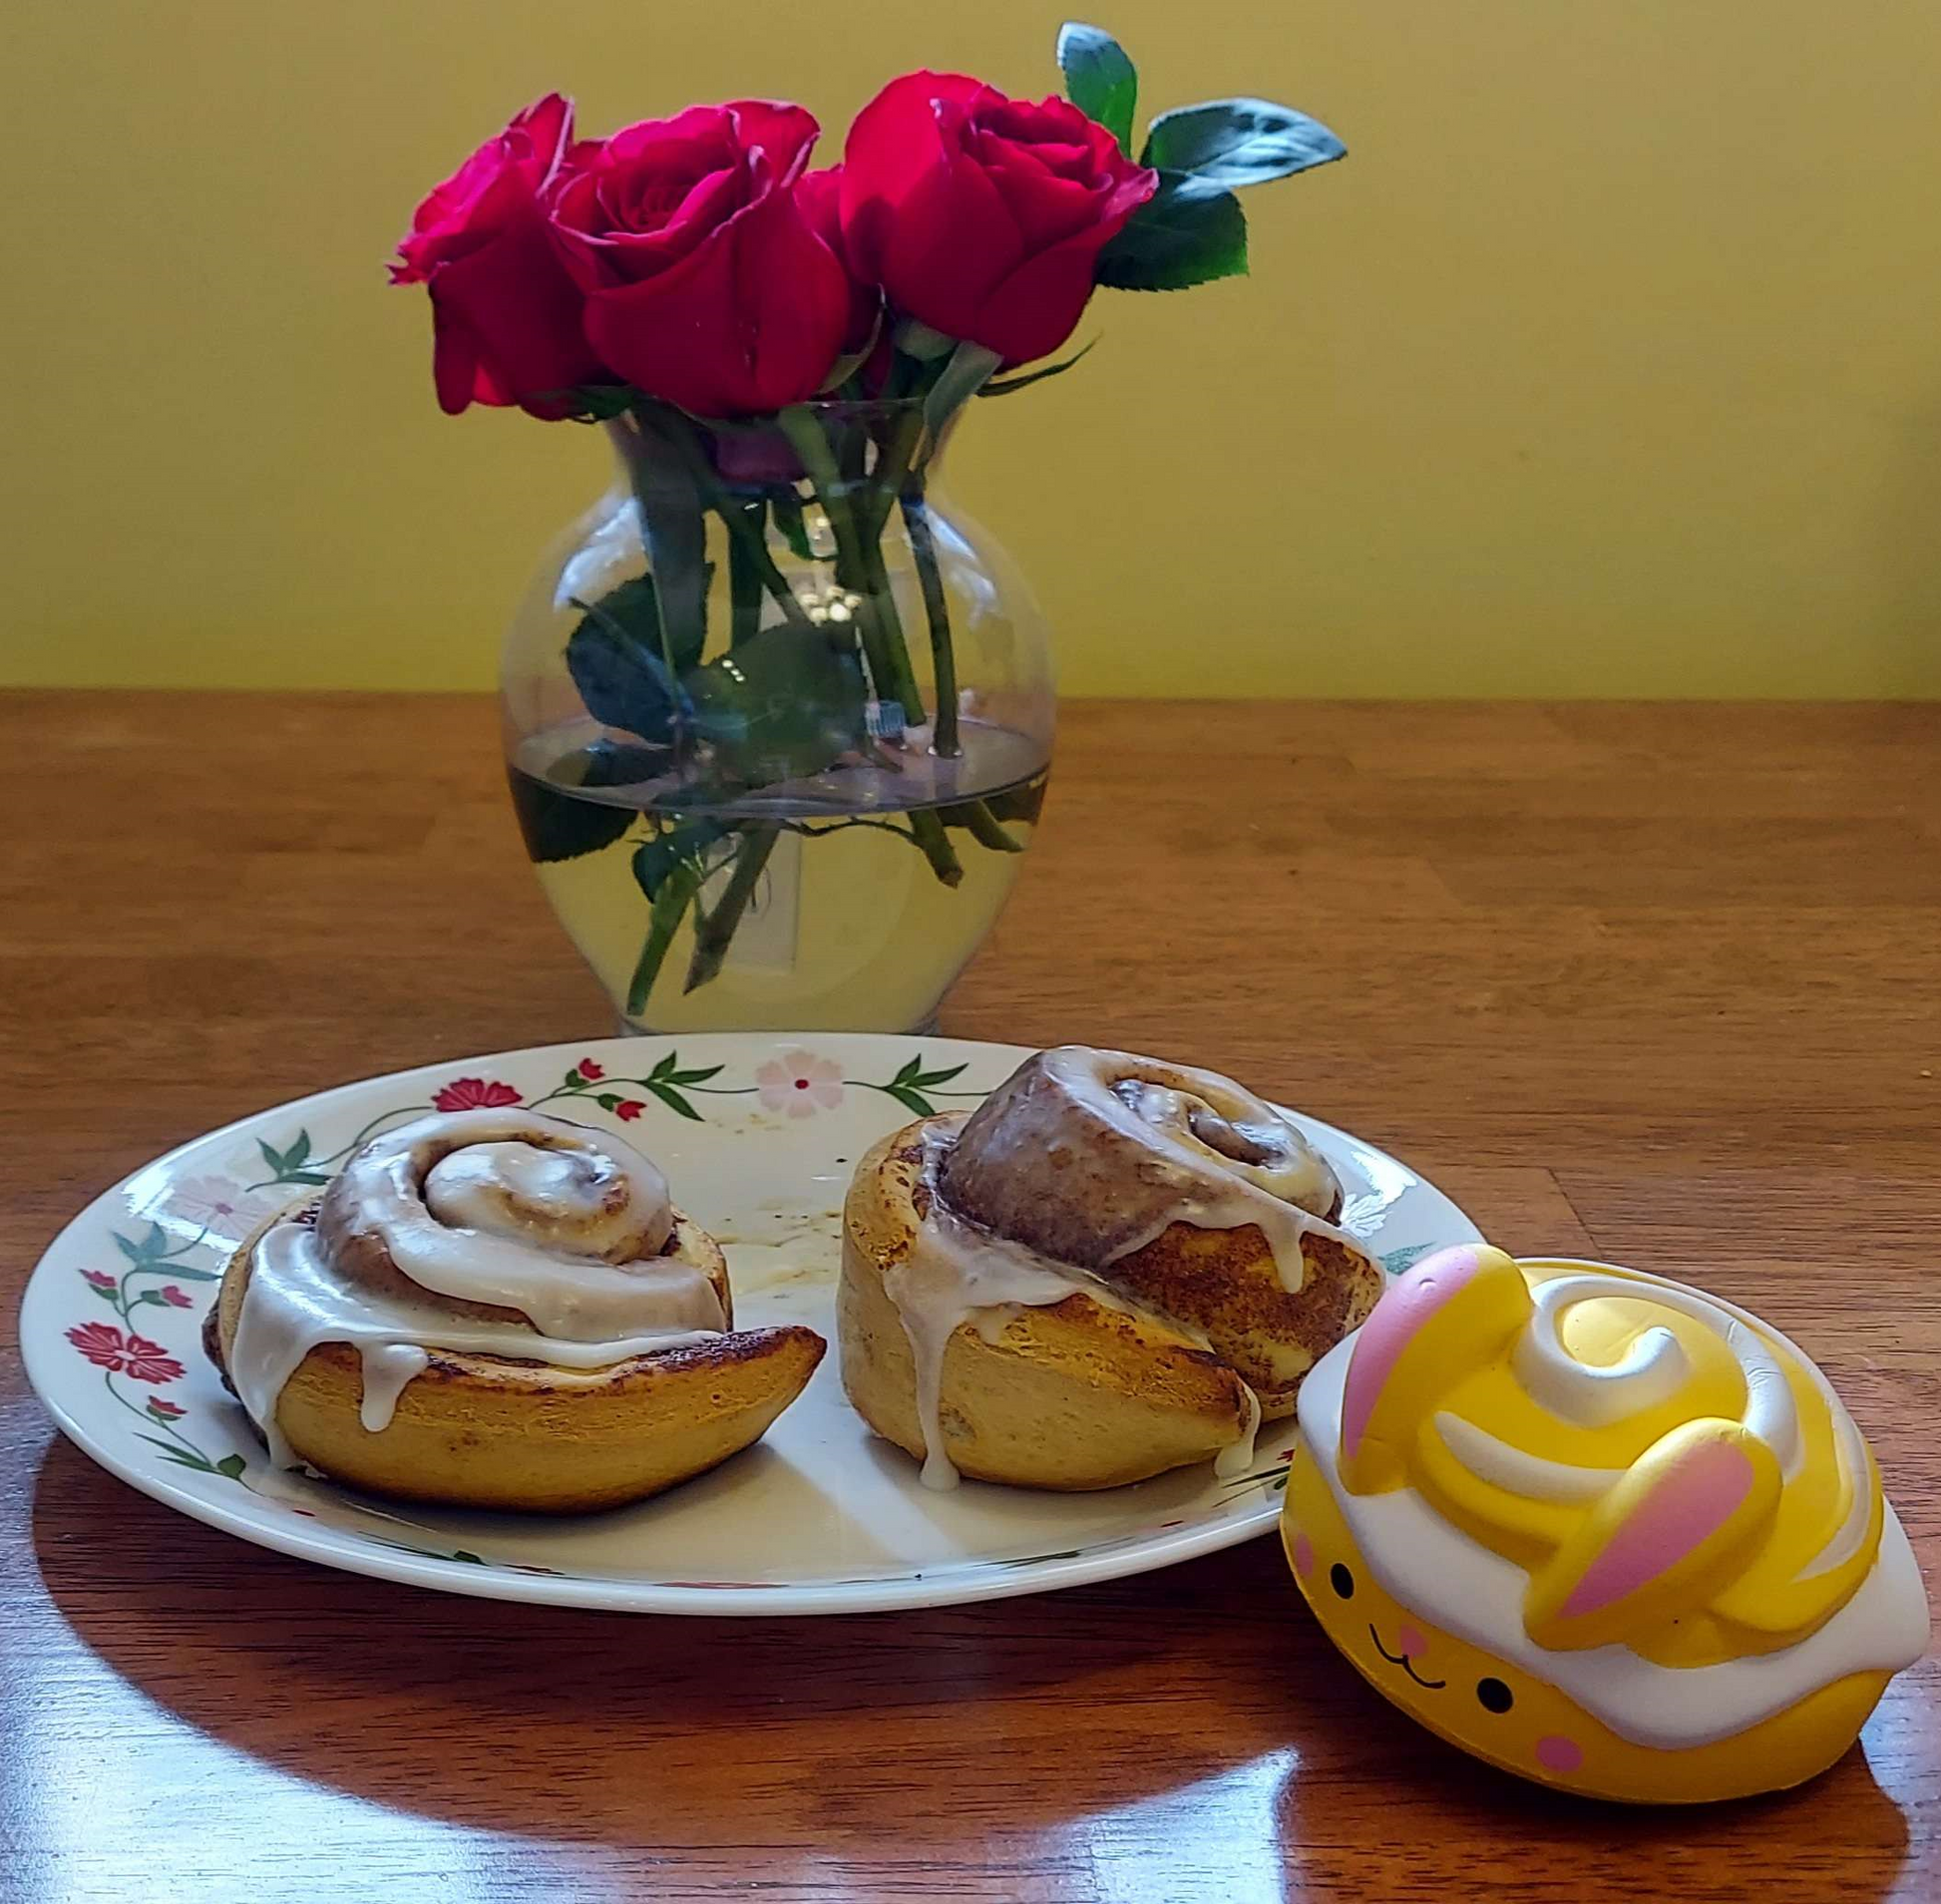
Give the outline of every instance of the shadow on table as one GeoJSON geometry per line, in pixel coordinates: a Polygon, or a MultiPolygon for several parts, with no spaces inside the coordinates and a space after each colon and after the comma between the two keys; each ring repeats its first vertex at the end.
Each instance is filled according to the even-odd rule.
{"type": "Polygon", "coordinates": [[[1684,1896],[1750,1895],[1769,1879],[1777,1896],[1835,1896],[1844,1904],[1868,1904],[1889,1894],[1907,1859],[1910,1829],[1901,1807],[1877,1780],[1863,1744],[1824,1774],[1792,1792],[1695,1807],[1643,1807],[1576,1798],[1499,1772],[1442,1741],[1372,1695],[1346,1663],[1332,1656],[1303,1693],[1308,1709],[1354,1699],[1354,1717],[1344,1712],[1326,1749],[1309,1756],[1283,1780],[1277,1802],[1288,1896],[1359,1903],[1374,1896],[1414,1895],[1413,1885],[1447,1877],[1452,1861],[1461,1865],[1475,1898],[1549,1895],[1548,1882],[1577,1899],[1662,1900],[1684,1896]]]}
{"type": "MultiPolygon", "coordinates": [[[[33,1504],[34,1543],[47,1593],[77,1639],[143,1695],[205,1734],[282,1772],[404,1812],[475,1828],[614,1846],[816,1847],[820,1854],[985,1857],[1004,1846],[1023,1860],[1070,1853],[1077,1840],[1174,1809],[1168,1796],[1277,1764],[1318,1720],[1282,1710],[1270,1678],[1286,1669],[1279,1611],[1294,1644],[1318,1651],[1271,1540],[1121,1583],[951,1609],[804,1620],[675,1618],[599,1613],[455,1597],[328,1570],[241,1543],[147,1500],[57,1442],[40,1469],[33,1504]]],[[[1270,1849],[1269,1784],[1255,1793],[1246,1827],[1270,1849]]]]}

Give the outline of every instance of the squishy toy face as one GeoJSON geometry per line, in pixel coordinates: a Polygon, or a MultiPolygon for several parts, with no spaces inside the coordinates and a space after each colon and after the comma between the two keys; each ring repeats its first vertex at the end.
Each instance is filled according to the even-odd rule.
{"type": "Polygon", "coordinates": [[[1478,1245],[1431,1257],[1392,1285],[1365,1326],[1308,1375],[1282,1530],[1295,1577],[1330,1638],[1376,1690],[1445,1739],[1507,1770],[1576,1792],[1637,1801],[1697,1801],[1782,1787],[1813,1775],[1847,1749],[1891,1675],[1925,1649],[1928,1609],[1910,1551],[1858,1431],[1821,1374],[1789,1341],[1739,1310],[1678,1284],[1600,1265],[1514,1261],[1478,1245]]]}

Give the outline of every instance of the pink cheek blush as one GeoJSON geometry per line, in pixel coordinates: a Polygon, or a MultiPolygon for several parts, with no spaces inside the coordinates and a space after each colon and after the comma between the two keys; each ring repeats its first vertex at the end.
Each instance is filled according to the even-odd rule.
{"type": "Polygon", "coordinates": [[[1305,1579],[1313,1572],[1316,1558],[1312,1541],[1304,1531],[1297,1535],[1293,1545],[1292,1560],[1298,1576],[1305,1579]]]}
{"type": "Polygon", "coordinates": [[[1418,1657],[1426,1652],[1426,1642],[1418,1631],[1409,1626],[1403,1626],[1397,1631],[1396,1640],[1397,1649],[1406,1660],[1418,1657]]]}
{"type": "Polygon", "coordinates": [[[1561,1773],[1571,1773],[1579,1769],[1583,1761],[1582,1747],[1567,1736],[1552,1734],[1540,1737],[1535,1746],[1535,1757],[1544,1768],[1561,1773]]]}

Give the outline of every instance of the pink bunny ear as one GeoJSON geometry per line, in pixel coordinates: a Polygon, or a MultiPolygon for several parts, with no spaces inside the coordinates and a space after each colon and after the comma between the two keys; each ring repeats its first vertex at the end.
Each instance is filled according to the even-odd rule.
{"type": "Polygon", "coordinates": [[[1625,1640],[1703,1603],[1738,1572],[1765,1535],[1777,1506],[1781,1481],[1776,1460],[1769,1449],[1738,1423],[1711,1416],[1681,1424],[1648,1449],[1531,1581],[1525,1608],[1525,1628],[1539,1645],[1570,1651],[1625,1640]]]}
{"type": "Polygon", "coordinates": [[[1392,1282],[1355,1337],[1343,1390],[1341,1470],[1345,1483],[1356,1493],[1382,1491],[1401,1483],[1401,1458],[1414,1427],[1449,1379],[1516,1333],[1532,1312],[1527,1286],[1511,1257],[1485,1244],[1467,1244],[1444,1249],[1424,1259],[1392,1282]]]}

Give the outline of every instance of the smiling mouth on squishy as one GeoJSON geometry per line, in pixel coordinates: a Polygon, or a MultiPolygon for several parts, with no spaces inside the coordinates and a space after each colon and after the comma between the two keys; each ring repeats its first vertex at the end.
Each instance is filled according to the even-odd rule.
{"type": "Polygon", "coordinates": [[[1407,1653],[1390,1654],[1383,1645],[1373,1624],[1369,1622],[1368,1630],[1372,1644],[1383,1659],[1391,1665],[1400,1667],[1413,1683],[1424,1690],[1444,1690],[1447,1681],[1425,1679],[1416,1672],[1407,1653]]]}

